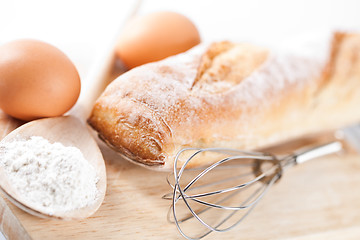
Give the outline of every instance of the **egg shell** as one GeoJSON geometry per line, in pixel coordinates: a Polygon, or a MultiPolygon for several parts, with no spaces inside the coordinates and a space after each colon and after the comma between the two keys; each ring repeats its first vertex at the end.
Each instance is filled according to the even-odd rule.
{"type": "Polygon", "coordinates": [[[163,11],[165,12],[156,12],[146,15],[133,18],[125,27],[119,39],[116,51],[117,55],[128,68],[132,68],[149,62],[157,61],[162,59],[185,51],[200,43],[200,35],[195,25],[188,18],[181,14],[174,12],[163,11]]]}
{"type": "Polygon", "coordinates": [[[76,102],[79,96],[81,86],[79,74],[76,68],[69,58],[61,51],[55,47],[42,41],[27,39],[23,39],[10,42],[0,47],[0,108],[8,114],[16,118],[24,120],[31,120],[44,117],[49,117],[60,116],[69,110],[76,102]]]}

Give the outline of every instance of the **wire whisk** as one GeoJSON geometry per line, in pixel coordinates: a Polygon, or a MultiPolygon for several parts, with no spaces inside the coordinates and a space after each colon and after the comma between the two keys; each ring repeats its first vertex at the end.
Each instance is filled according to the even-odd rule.
{"type": "Polygon", "coordinates": [[[209,148],[205,149],[197,148],[187,148],[182,150],[176,155],[173,172],[167,179],[169,185],[173,188],[173,192],[163,196],[163,198],[173,200],[168,213],[168,220],[176,225],[180,233],[187,239],[201,239],[213,232],[225,232],[232,229],[244,220],[264,196],[271,186],[281,178],[285,170],[290,167],[304,162],[317,157],[339,152],[343,149],[343,141],[337,140],[328,143],[305,149],[301,149],[291,154],[280,157],[275,155],[261,152],[253,152],[222,148],[209,148]],[[209,166],[195,169],[191,168],[187,169],[188,164],[198,157],[217,158],[222,159],[214,163],[209,166]],[[169,179],[174,176],[173,182],[169,179]],[[198,227],[194,227],[197,223],[198,227]]]}

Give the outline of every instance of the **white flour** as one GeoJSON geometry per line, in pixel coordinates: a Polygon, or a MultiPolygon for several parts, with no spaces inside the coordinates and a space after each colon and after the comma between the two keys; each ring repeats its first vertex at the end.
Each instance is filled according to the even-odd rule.
{"type": "Polygon", "coordinates": [[[97,196],[98,191],[96,187],[98,180],[94,167],[87,162],[78,148],[74,147],[66,147],[60,143],[51,144],[45,139],[38,136],[34,136],[27,140],[19,140],[0,144],[0,152],[2,157],[0,160],[0,167],[4,169],[11,185],[18,192],[20,197],[27,201],[31,207],[49,214],[68,211],[84,207],[94,202],[97,196]]]}

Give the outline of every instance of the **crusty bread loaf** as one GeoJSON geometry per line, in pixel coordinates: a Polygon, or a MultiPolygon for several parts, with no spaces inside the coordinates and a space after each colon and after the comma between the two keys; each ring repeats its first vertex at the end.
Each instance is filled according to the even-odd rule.
{"type": "MultiPolygon", "coordinates": [[[[247,44],[237,44],[229,42],[219,42],[208,45],[200,45],[185,53],[171,57],[161,61],[144,65],[129,71],[112,82],[96,102],[88,122],[110,146],[135,162],[149,166],[154,169],[162,169],[167,170],[172,168],[174,157],[179,150],[185,147],[225,147],[250,150],[256,149],[303,135],[331,129],[335,129],[360,120],[360,34],[336,33],[325,63],[316,58],[276,52],[260,47],[247,44]]],[[[192,162],[190,166],[196,166],[209,160],[203,159],[192,162]]]]}

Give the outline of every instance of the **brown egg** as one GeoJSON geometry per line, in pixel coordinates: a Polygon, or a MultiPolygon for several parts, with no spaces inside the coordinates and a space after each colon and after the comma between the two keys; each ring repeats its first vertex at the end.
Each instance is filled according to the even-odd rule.
{"type": "Polygon", "coordinates": [[[55,47],[46,43],[35,40],[16,40],[0,47],[0,108],[8,114],[16,118],[24,120],[31,120],[44,117],[50,117],[62,115],[70,109],[76,102],[80,93],[80,80],[78,72],[74,65],[65,54],[55,47]]]}
{"type": "Polygon", "coordinates": [[[200,36],[198,31],[194,24],[186,17],[178,13],[172,12],[156,12],[144,16],[136,17],[129,22],[125,27],[119,39],[116,52],[118,56],[129,69],[149,62],[160,60],[169,56],[177,54],[185,51],[200,43],[200,36]]]}

